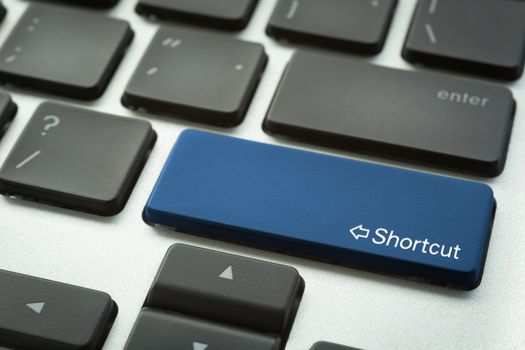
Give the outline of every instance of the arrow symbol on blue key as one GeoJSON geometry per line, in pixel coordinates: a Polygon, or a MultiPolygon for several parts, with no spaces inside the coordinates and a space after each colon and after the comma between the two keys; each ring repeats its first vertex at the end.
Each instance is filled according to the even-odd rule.
{"type": "Polygon", "coordinates": [[[357,241],[360,238],[368,238],[368,236],[370,232],[371,231],[363,227],[362,223],[361,225],[357,226],[353,228],[349,231],[354,237],[357,241]]]}

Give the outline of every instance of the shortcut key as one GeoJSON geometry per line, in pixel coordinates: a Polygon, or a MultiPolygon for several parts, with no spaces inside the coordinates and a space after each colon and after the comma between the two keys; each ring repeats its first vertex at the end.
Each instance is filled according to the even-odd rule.
{"type": "MultiPolygon", "coordinates": [[[[496,207],[492,189],[483,184],[382,166],[352,160],[269,145],[196,131],[186,131],[179,138],[146,205],[144,217],[148,222],[210,237],[312,258],[328,262],[466,289],[476,288],[481,282],[496,207]]],[[[227,262],[209,266],[217,274],[236,277],[236,265],[231,272],[227,262]]],[[[202,276],[194,274],[188,279],[177,277],[177,282],[195,281],[202,276]]],[[[167,273],[161,276],[176,278],[174,273],[167,273]]],[[[243,278],[256,279],[254,275],[245,274],[243,278]]],[[[262,282],[260,291],[270,286],[262,282]]],[[[215,287],[210,290],[216,293],[223,290],[215,287]]],[[[176,298],[171,298],[170,303],[181,302],[176,298]]],[[[217,280],[213,284],[226,288],[217,280]]],[[[247,293],[241,287],[236,293],[247,293]]]]}

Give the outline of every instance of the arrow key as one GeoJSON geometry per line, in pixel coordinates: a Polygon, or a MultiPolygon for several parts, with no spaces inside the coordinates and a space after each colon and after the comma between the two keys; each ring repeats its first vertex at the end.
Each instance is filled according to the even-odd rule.
{"type": "Polygon", "coordinates": [[[170,248],[149,293],[145,305],[147,307],[165,309],[236,326],[252,329],[257,331],[277,334],[286,341],[304,290],[304,282],[296,270],[290,267],[185,245],[177,244],[170,248]]]}
{"type": "Polygon", "coordinates": [[[280,342],[277,337],[244,330],[174,313],[146,308],[141,311],[126,345],[125,350],[149,350],[153,348],[157,350],[257,350],[279,350],[280,342]]]}
{"type": "Polygon", "coordinates": [[[110,296],[105,293],[11,272],[0,270],[0,336],[0,349],[4,347],[28,350],[100,350],[117,314],[117,306],[110,296]]]}

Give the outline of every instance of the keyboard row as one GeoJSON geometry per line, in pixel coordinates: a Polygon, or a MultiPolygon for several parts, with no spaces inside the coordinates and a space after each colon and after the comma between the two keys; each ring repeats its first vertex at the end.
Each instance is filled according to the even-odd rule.
{"type": "MultiPolygon", "coordinates": [[[[522,75],[525,56],[525,23],[521,20],[525,15],[525,4],[519,1],[483,0],[420,0],[415,11],[402,53],[403,58],[412,63],[504,80],[516,80],[522,75]]],[[[278,40],[358,54],[374,54],[380,52],[384,45],[398,0],[325,0],[321,2],[316,0],[279,0],[267,27],[267,34],[278,40]]],[[[246,26],[257,5],[257,0],[198,1],[184,0],[138,0],[136,12],[149,18],[230,30],[241,30],[246,26]]],[[[78,0],[72,4],[113,5],[115,0],[90,1],[78,0]]]]}
{"type": "MultiPolygon", "coordinates": [[[[359,62],[351,58],[327,53],[310,53],[301,50],[295,54],[284,73],[263,125],[265,131],[271,134],[356,152],[448,169],[488,177],[497,176],[503,171],[513,123],[515,103],[511,92],[504,87],[436,73],[402,71],[359,62]]],[[[130,109],[223,126],[236,126],[244,119],[268,60],[263,45],[188,29],[160,27],[122,95],[122,103],[130,109]]],[[[33,5],[29,7],[0,51],[0,81],[78,98],[92,98],[100,95],[108,83],[133,35],[127,22],[95,15],[53,7],[33,5]],[[63,32],[64,26],[72,30],[63,32]]]]}
{"type": "MultiPolygon", "coordinates": [[[[176,244],[170,248],[153,283],[125,349],[130,350],[149,350],[154,343],[156,349],[202,350],[206,348],[228,350],[233,349],[276,350],[284,348],[304,291],[304,282],[294,268],[180,244],[176,244]]],[[[0,291],[0,345],[29,350],[96,350],[101,349],[117,315],[118,309],[116,302],[106,293],[0,270],[0,282],[3,287],[0,291]]]]}
{"type": "MultiPolygon", "coordinates": [[[[305,289],[305,284],[298,271],[291,267],[181,244],[174,244],[168,251],[153,282],[124,349],[129,350],[150,350],[153,343],[156,350],[283,350],[286,344],[305,289]]],[[[32,350],[101,350],[118,314],[118,306],[111,296],[103,292],[11,272],[0,270],[0,283],[3,287],[0,291],[0,348],[32,350]]],[[[357,350],[353,348],[325,342],[317,342],[310,350],[357,350]]]]}
{"type": "MultiPolygon", "coordinates": [[[[376,165],[189,130],[181,134],[159,177],[144,210],[143,218],[148,223],[214,238],[368,270],[383,272],[463,289],[474,289],[480,284],[495,210],[495,200],[489,187],[481,184],[376,165]]],[[[7,196],[105,216],[114,215],[122,210],[156,141],[156,134],[149,123],[141,120],[115,116],[49,102],[39,106],[0,170],[0,193],[7,196]]],[[[5,108],[13,110],[12,102],[4,95],[5,108]]]]}

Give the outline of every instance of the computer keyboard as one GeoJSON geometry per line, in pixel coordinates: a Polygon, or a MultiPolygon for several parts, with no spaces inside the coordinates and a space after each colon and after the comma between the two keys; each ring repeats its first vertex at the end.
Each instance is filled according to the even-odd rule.
{"type": "Polygon", "coordinates": [[[525,349],[523,287],[523,215],[525,134],[521,104],[525,90],[522,75],[525,50],[525,3],[517,0],[176,0],[92,0],[46,1],[2,0],[6,11],[0,26],[0,136],[0,237],[0,349],[174,350],[525,349]]]}

